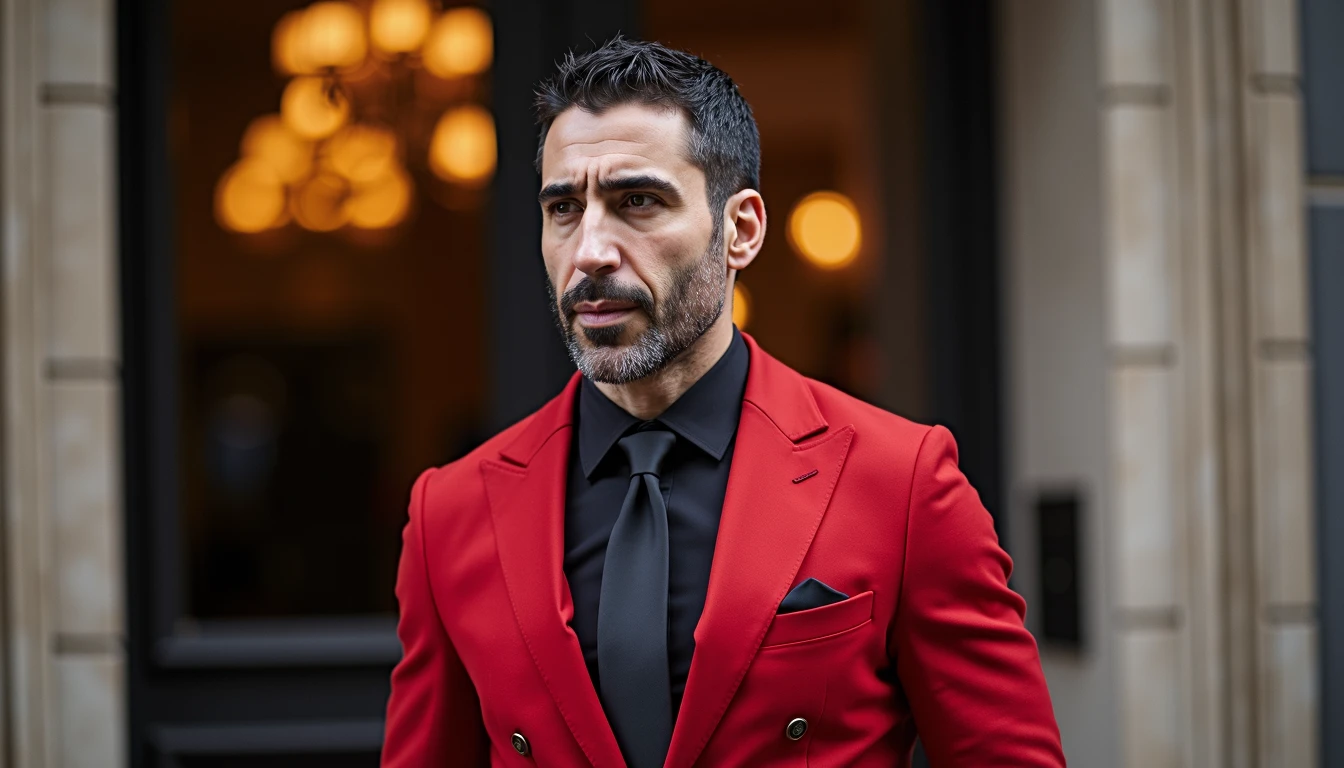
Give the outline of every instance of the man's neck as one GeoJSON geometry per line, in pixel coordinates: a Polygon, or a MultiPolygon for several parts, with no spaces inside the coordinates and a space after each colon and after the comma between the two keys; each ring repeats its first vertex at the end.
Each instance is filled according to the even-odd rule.
{"type": "Polygon", "coordinates": [[[733,339],[733,325],[725,315],[718,320],[702,337],[658,373],[627,384],[594,383],[613,403],[640,420],[652,420],[662,414],[715,365],[727,351],[733,339]]]}

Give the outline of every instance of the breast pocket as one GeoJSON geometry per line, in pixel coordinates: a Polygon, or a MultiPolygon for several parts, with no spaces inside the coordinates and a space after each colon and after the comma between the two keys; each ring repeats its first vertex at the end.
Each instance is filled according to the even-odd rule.
{"type": "Polygon", "coordinates": [[[770,626],[762,643],[761,650],[818,642],[847,633],[871,621],[874,592],[867,591],[837,603],[791,613],[777,615],[770,626]]]}

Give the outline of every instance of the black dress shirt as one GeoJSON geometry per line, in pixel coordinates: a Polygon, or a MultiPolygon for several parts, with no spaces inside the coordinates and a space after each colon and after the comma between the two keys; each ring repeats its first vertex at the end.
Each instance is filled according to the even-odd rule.
{"type": "MultiPolygon", "coordinates": [[[[749,351],[736,329],[732,342],[720,360],[655,421],[677,434],[677,444],[664,462],[659,481],[668,511],[669,543],[668,651],[674,718],[679,708],[694,651],[693,633],[702,613],[748,371],[749,351]]],[[[608,399],[593,383],[586,379],[581,383],[568,476],[563,567],[574,602],[573,628],[579,640],[594,687],[600,693],[597,648],[598,609],[606,547],[629,485],[629,467],[616,441],[642,422],[608,399]]]]}

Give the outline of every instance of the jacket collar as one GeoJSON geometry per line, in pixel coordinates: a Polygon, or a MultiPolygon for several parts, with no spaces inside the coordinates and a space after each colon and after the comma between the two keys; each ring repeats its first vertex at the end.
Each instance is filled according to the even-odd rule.
{"type": "MultiPolygon", "coordinates": [[[[792,442],[797,443],[824,432],[828,426],[805,379],[798,373],[766,353],[749,334],[741,333],[749,353],[749,368],[743,402],[752,404],[761,411],[780,432],[792,442]]],[[[525,468],[553,433],[573,425],[575,406],[583,378],[581,374],[575,373],[560,394],[535,413],[517,436],[500,451],[501,459],[525,468]]]]}

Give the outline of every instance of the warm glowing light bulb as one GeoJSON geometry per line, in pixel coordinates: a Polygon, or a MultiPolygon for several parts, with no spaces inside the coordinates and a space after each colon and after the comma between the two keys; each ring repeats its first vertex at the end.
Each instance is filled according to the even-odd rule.
{"type": "Polygon", "coordinates": [[[391,54],[405,53],[418,49],[422,44],[429,30],[432,17],[431,9],[426,0],[375,0],[370,10],[370,35],[373,45],[381,51],[391,54]]]}
{"type": "Polygon", "coordinates": [[[244,233],[257,233],[276,226],[283,221],[285,210],[285,190],[281,179],[267,163],[255,158],[244,158],[229,169],[220,180],[216,188],[215,201],[216,220],[227,229],[244,233]]]}
{"type": "Polygon", "coordinates": [[[348,218],[345,206],[345,201],[349,193],[349,187],[343,179],[333,174],[321,174],[310,179],[295,191],[291,201],[291,211],[300,226],[313,232],[328,232],[339,228],[347,222],[348,218]]]}
{"type": "Polygon", "coordinates": [[[397,159],[397,139],[390,130],[374,126],[355,124],[342,129],[334,135],[326,145],[327,166],[355,184],[368,183],[387,175],[397,159]]]}
{"type": "Polygon", "coordinates": [[[345,203],[347,216],[350,224],[361,229],[382,229],[394,226],[404,220],[409,212],[412,193],[410,181],[403,170],[398,167],[390,167],[385,175],[358,189],[345,203]]]}
{"type": "Polygon", "coordinates": [[[861,225],[856,206],[849,198],[836,192],[823,191],[809,194],[796,204],[789,217],[787,231],[789,242],[797,252],[815,266],[825,269],[837,269],[849,265],[858,254],[861,244],[861,225]]]}
{"type": "Polygon", "coordinates": [[[472,7],[461,7],[449,10],[439,17],[431,28],[423,50],[423,61],[427,70],[436,76],[447,79],[482,73],[489,68],[493,57],[493,35],[490,17],[480,9],[472,7]]]}
{"type": "Polygon", "coordinates": [[[750,319],[751,303],[750,293],[741,282],[735,282],[733,294],[732,317],[734,325],[740,330],[745,330],[750,319]]]}
{"type": "Polygon", "coordinates": [[[351,3],[334,0],[327,0],[310,5],[304,12],[299,34],[302,48],[302,60],[317,69],[327,68],[348,69],[357,66],[364,60],[367,50],[363,18],[358,8],[351,3]]]}
{"type": "Polygon", "coordinates": [[[302,36],[305,11],[301,9],[287,13],[280,18],[272,32],[272,64],[278,72],[285,75],[310,74],[317,70],[305,58],[304,41],[302,36]]]}
{"type": "Polygon", "coordinates": [[[308,175],[312,166],[312,146],[287,127],[278,114],[260,116],[251,122],[245,132],[241,144],[242,156],[255,158],[264,162],[272,168],[283,182],[291,184],[308,175]]]}
{"type": "Polygon", "coordinates": [[[434,131],[430,148],[430,166],[432,171],[444,180],[468,186],[479,186],[485,183],[494,172],[496,161],[496,139],[493,119],[488,111],[475,104],[451,109],[441,117],[434,131]]]}
{"type": "Polygon", "coordinates": [[[287,127],[300,137],[309,140],[317,140],[329,136],[347,122],[350,112],[350,103],[341,90],[330,91],[323,79],[318,77],[305,76],[295,78],[286,86],[281,99],[281,114],[287,127]]]}

